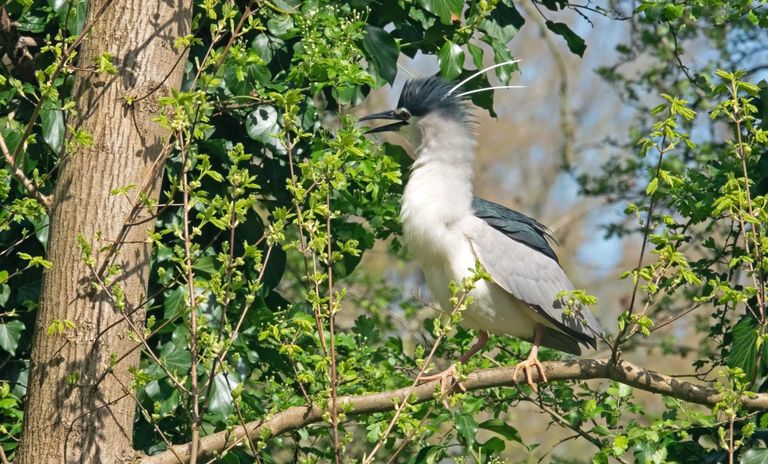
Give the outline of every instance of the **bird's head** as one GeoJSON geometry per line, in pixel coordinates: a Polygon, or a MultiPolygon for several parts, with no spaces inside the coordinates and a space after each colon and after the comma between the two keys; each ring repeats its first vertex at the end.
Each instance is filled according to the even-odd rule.
{"type": "Polygon", "coordinates": [[[426,116],[434,114],[455,122],[464,122],[468,115],[466,103],[461,93],[457,92],[458,86],[437,76],[407,80],[404,86],[395,109],[365,116],[359,121],[374,120],[386,120],[395,122],[371,129],[367,132],[372,133],[391,131],[397,131],[408,126],[417,125],[420,120],[426,116]]]}

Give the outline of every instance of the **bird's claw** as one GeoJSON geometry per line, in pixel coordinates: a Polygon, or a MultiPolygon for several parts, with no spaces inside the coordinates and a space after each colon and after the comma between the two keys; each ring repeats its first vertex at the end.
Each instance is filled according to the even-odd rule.
{"type": "Polygon", "coordinates": [[[538,391],[536,384],[533,381],[531,373],[531,368],[535,367],[540,377],[540,381],[545,383],[548,381],[546,375],[545,375],[543,366],[536,357],[530,357],[524,361],[519,362],[514,369],[513,375],[516,383],[518,382],[518,374],[521,369],[524,370],[527,383],[535,393],[538,391]]]}
{"type": "Polygon", "coordinates": [[[467,391],[463,384],[459,380],[459,374],[455,364],[439,373],[427,376],[420,376],[417,380],[418,383],[424,383],[436,380],[439,380],[440,384],[440,393],[444,398],[455,390],[459,390],[463,393],[467,391]]]}

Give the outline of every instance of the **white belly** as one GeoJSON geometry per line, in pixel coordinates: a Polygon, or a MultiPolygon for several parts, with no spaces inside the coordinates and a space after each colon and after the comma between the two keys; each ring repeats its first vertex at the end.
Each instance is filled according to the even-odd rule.
{"type": "MultiPolygon", "coordinates": [[[[458,224],[437,226],[433,222],[430,227],[411,227],[404,223],[404,236],[406,244],[423,270],[429,289],[443,311],[449,312],[454,309],[451,303],[450,282],[460,283],[463,279],[471,275],[476,266],[476,258],[469,241],[459,230],[458,224]]],[[[467,328],[487,331],[498,334],[506,334],[525,339],[532,339],[536,323],[531,317],[533,310],[492,282],[479,280],[470,294],[473,298],[473,303],[464,311],[461,325],[467,328]]]]}

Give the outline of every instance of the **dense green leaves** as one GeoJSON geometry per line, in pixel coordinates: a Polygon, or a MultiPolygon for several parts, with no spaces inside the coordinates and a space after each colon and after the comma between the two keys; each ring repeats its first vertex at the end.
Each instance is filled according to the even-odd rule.
{"type": "MultiPolygon", "coordinates": [[[[147,301],[127,302],[148,315],[145,326],[126,334],[142,349],[142,364],[130,368],[138,410],[135,447],[146,453],[162,452],[168,442],[185,444],[192,435],[191,405],[203,411],[198,423],[203,436],[249,421],[262,421],[287,408],[311,403],[328,408],[323,423],[276,437],[261,436],[215,459],[228,463],[273,462],[281,451],[298,462],[333,462],[334,418],[329,406],[331,396],[385,391],[410,385],[435,338],[433,319],[420,324],[423,302],[361,263],[379,239],[389,239],[399,254],[399,197],[412,160],[400,145],[377,145],[362,135],[350,113],[373,89],[396,81],[400,55],[436,57],[440,75],[457,80],[488,64],[512,60],[511,45],[521,28],[537,27],[539,21],[509,0],[468,2],[443,0],[377,2],[265,1],[245,19],[243,2],[195,1],[194,37],[174,38],[191,51],[184,86],[158,99],[157,121],[176,136],[163,171],[162,194],[158,205],[137,193],[138,186],[116,186],[115,192],[158,221],[148,238],[154,250],[147,301]]],[[[525,387],[472,392],[441,401],[406,406],[386,437],[391,412],[355,416],[337,410],[338,440],[345,445],[344,461],[360,460],[381,439],[379,457],[397,462],[436,463],[462,455],[484,464],[527,453],[542,453],[517,414],[519,402],[529,402],[553,420],[548,430],[564,426],[592,442],[581,462],[725,462],[730,455],[746,464],[766,462],[762,446],[768,419],[746,415],[739,403],[740,393],[766,390],[766,326],[764,290],[768,179],[765,151],[768,104],[756,74],[735,71],[739,66],[760,69],[763,63],[738,62],[764,43],[765,14],[747,2],[697,1],[644,2],[625,15],[637,34],[617,51],[623,62],[600,71],[638,109],[630,142],[617,147],[624,134],[614,133],[607,150],[622,156],[581,176],[583,191],[628,212],[628,220],[609,226],[610,233],[648,235],[643,263],[625,273],[638,290],[618,322],[620,355],[645,346],[699,358],[685,373],[716,381],[724,400],[713,410],[693,408],[672,398],[654,398],[656,407],[646,407],[631,387],[554,381],[533,398],[525,387]],[[685,61],[697,41],[712,41],[700,60],[730,61],[725,71],[685,61]],[[644,57],[637,76],[619,74],[634,57],[644,57]],[[707,114],[713,119],[711,128],[700,125],[707,114]]],[[[34,34],[41,81],[24,81],[7,66],[0,77],[0,132],[12,153],[20,145],[27,123],[33,136],[23,141],[17,167],[47,194],[55,188],[57,165],[90,137],[65,126],[71,106],[71,62],[52,87],[43,86],[67,45],[84,26],[86,0],[7,2],[8,13],[23,34],[34,34]],[[44,102],[37,121],[28,120],[39,100],[44,102]]],[[[45,260],[49,216],[7,165],[0,168],[0,364],[0,443],[11,456],[20,432],[29,343],[45,260]]],[[[535,2],[546,32],[561,36],[572,53],[583,57],[587,43],[577,34],[587,22],[573,10],[592,21],[595,10],[560,0],[535,2]]],[[[512,365],[527,355],[529,345],[508,337],[493,337],[488,354],[500,365],[512,365]]],[[[436,357],[451,360],[471,345],[473,333],[461,329],[437,345],[436,357]]],[[[113,57],[105,54],[79,68],[112,73],[113,57]]],[[[71,321],[55,321],[50,336],[75,336],[79,327],[71,321]]],[[[118,297],[123,271],[116,264],[107,271],[111,296],[118,297]]],[[[114,237],[98,236],[84,260],[98,256],[114,237]]],[[[493,92],[472,94],[474,104],[493,112],[493,92]]],[[[495,70],[502,84],[514,82],[517,64],[495,70]]],[[[480,355],[461,368],[467,372],[494,364],[480,355]]],[[[467,90],[490,86],[493,76],[481,76],[467,84],[467,90]]],[[[547,49],[535,33],[535,42],[519,45],[547,49]]],[[[112,369],[128,369],[116,355],[112,369]]],[[[543,349],[542,360],[559,356],[543,349]]]]}

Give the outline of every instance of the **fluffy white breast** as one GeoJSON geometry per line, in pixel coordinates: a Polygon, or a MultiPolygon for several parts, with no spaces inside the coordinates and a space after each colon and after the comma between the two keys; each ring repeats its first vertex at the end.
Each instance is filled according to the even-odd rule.
{"type": "MultiPolygon", "coordinates": [[[[432,294],[445,312],[451,310],[449,285],[451,281],[459,282],[475,269],[476,257],[467,233],[477,219],[472,210],[472,165],[475,147],[474,137],[464,123],[448,120],[437,115],[427,115],[416,123],[423,143],[416,151],[416,158],[402,199],[401,218],[406,246],[420,265],[432,294]]],[[[516,299],[492,282],[480,281],[472,293],[475,302],[464,314],[463,325],[469,328],[509,334],[523,338],[531,338],[536,324],[530,317],[528,306],[516,299]]]]}

